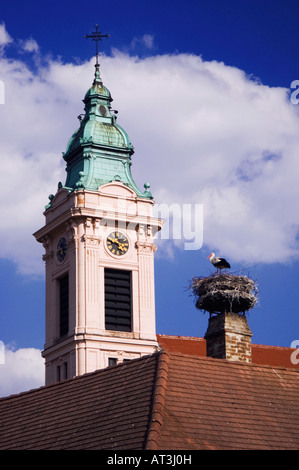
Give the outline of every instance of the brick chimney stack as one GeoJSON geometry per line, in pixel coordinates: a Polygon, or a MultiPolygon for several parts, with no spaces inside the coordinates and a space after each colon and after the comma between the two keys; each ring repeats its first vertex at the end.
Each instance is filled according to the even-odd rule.
{"type": "Polygon", "coordinates": [[[248,326],[246,316],[235,313],[229,313],[225,312],[214,316],[210,316],[208,328],[205,336],[207,347],[207,356],[215,358],[220,358],[235,361],[250,363],[251,361],[251,341],[252,333],[248,326]]]}

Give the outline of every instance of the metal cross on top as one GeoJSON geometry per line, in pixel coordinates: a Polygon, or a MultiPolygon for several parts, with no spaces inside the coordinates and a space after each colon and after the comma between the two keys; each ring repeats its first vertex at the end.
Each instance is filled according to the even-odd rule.
{"type": "Polygon", "coordinates": [[[100,31],[98,31],[98,26],[96,23],[95,29],[96,30],[89,35],[87,33],[84,37],[84,38],[89,39],[91,39],[96,42],[96,66],[98,66],[99,65],[98,60],[99,53],[98,48],[98,41],[102,40],[102,38],[108,38],[111,36],[108,34],[102,34],[102,32],[100,31]]]}

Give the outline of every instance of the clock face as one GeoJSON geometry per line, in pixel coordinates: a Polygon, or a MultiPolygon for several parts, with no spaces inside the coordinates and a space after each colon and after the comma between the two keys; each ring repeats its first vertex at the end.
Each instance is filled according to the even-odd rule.
{"type": "Polygon", "coordinates": [[[62,237],[59,241],[57,245],[56,255],[59,262],[62,262],[65,258],[67,250],[67,243],[66,238],[62,237]]]}
{"type": "Polygon", "coordinates": [[[129,246],[129,242],[127,237],[122,233],[118,231],[117,231],[110,233],[110,234],[107,238],[107,247],[109,251],[113,254],[117,256],[121,256],[127,253],[129,246]]]}

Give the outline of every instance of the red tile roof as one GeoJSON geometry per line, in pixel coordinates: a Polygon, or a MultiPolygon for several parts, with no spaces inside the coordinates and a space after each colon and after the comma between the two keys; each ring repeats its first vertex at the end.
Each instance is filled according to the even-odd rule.
{"type": "Polygon", "coordinates": [[[203,356],[206,356],[206,342],[204,338],[198,337],[175,336],[167,335],[163,335],[159,334],[157,337],[158,342],[161,347],[169,352],[179,352],[183,354],[203,356]]]}
{"type": "MultiPolygon", "coordinates": [[[[252,344],[252,363],[259,364],[270,365],[276,367],[282,367],[299,369],[299,364],[292,363],[291,358],[291,353],[296,350],[293,348],[262,345],[252,344]]],[[[195,355],[202,357],[206,357],[206,342],[204,338],[198,337],[175,336],[165,335],[157,335],[158,341],[162,348],[169,352],[179,352],[183,354],[195,355]]]]}
{"type": "Polygon", "coordinates": [[[164,375],[167,369],[167,378],[164,390],[164,397],[160,397],[159,403],[163,403],[160,414],[160,430],[156,430],[156,436],[147,445],[152,449],[170,449],[174,450],[211,449],[221,450],[238,449],[299,449],[299,371],[240,363],[236,363],[224,360],[178,354],[164,355],[163,361],[159,363],[164,375]]]}
{"type": "Polygon", "coordinates": [[[151,411],[152,391],[155,383],[156,365],[159,356],[155,355],[102,370],[35,390],[6,398],[0,400],[0,449],[52,449],[142,449],[146,438],[151,411]]]}
{"type": "Polygon", "coordinates": [[[179,353],[161,351],[155,354],[69,380],[0,400],[0,449],[120,449],[138,450],[146,449],[159,450],[228,449],[299,449],[299,375],[298,370],[251,364],[239,363],[179,353]]]}

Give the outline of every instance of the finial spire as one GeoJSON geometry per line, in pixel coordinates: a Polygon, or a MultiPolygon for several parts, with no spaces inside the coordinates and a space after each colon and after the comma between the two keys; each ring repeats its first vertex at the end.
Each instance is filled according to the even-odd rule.
{"type": "Polygon", "coordinates": [[[111,36],[108,34],[102,34],[102,32],[100,31],[98,31],[98,26],[96,23],[95,29],[96,30],[89,35],[87,33],[84,37],[84,38],[89,39],[91,39],[96,42],[96,68],[100,67],[99,66],[98,58],[99,56],[98,45],[98,41],[102,40],[102,38],[108,38],[111,36]]]}

